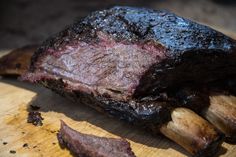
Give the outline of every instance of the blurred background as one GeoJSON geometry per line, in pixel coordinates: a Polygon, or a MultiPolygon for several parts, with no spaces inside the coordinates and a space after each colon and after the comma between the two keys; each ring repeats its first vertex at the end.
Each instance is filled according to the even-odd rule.
{"type": "Polygon", "coordinates": [[[220,29],[224,29],[231,33],[236,33],[236,0],[86,0],[88,1],[80,0],[10,0],[6,1],[2,0],[0,2],[0,50],[17,48],[29,44],[35,44],[40,43],[49,36],[63,29],[67,25],[71,23],[75,20],[82,17],[95,10],[102,9],[116,5],[141,6],[156,9],[167,9],[179,15],[220,29]]]}

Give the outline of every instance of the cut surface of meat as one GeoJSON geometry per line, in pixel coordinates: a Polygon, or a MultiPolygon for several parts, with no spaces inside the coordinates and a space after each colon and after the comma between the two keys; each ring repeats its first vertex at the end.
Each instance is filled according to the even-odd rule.
{"type": "Polygon", "coordinates": [[[147,48],[151,43],[146,43],[142,45],[117,43],[111,39],[100,39],[103,37],[99,37],[100,41],[101,40],[99,44],[88,44],[84,42],[79,42],[75,45],[67,45],[61,51],[57,51],[56,56],[54,55],[45,56],[40,67],[52,75],[56,75],[65,78],[70,82],[77,85],[76,88],[87,93],[97,95],[106,95],[117,99],[118,100],[127,100],[131,98],[137,86],[142,75],[151,65],[155,63],[159,60],[166,58],[165,54],[165,50],[163,50],[162,46],[151,47],[147,48]]]}
{"type": "Polygon", "coordinates": [[[58,134],[58,140],[62,147],[67,146],[76,156],[83,157],[135,157],[135,156],[131,149],[129,142],[124,139],[118,139],[112,138],[100,137],[92,135],[84,134],[74,130],[67,125],[62,121],[61,122],[61,126],[60,130],[58,134]]]}

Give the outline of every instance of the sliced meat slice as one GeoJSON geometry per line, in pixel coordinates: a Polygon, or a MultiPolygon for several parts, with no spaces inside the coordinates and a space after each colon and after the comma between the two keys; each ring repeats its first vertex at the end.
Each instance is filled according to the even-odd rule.
{"type": "Polygon", "coordinates": [[[63,146],[67,146],[76,156],[87,157],[135,157],[135,156],[131,149],[130,144],[129,142],[124,139],[108,138],[104,137],[100,137],[92,135],[84,134],[74,130],[67,125],[66,126],[65,122],[61,121],[61,127],[58,136],[59,143],[63,146]]]}

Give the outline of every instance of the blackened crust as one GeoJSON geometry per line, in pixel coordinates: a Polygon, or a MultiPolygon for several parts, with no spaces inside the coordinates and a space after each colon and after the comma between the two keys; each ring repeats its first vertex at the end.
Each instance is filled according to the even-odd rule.
{"type": "Polygon", "coordinates": [[[176,15],[167,11],[159,11],[145,8],[123,7],[115,7],[105,10],[93,12],[88,16],[78,21],[59,33],[45,41],[33,56],[31,64],[31,71],[35,68],[33,64],[41,54],[50,48],[57,50],[63,45],[67,44],[73,41],[84,41],[88,43],[98,42],[97,33],[99,31],[110,35],[117,41],[122,41],[130,43],[147,41],[152,40],[159,44],[163,45],[168,51],[168,55],[170,59],[178,60],[178,57],[186,51],[199,51],[199,50],[207,52],[219,52],[230,53],[235,50],[236,46],[235,41],[219,32],[212,29],[206,26],[201,25],[176,15]]]}
{"type": "Polygon", "coordinates": [[[77,91],[69,90],[66,91],[65,89],[67,85],[61,80],[54,80],[46,79],[39,82],[46,87],[63,96],[76,102],[84,104],[89,106],[100,112],[104,113],[108,115],[130,123],[136,125],[143,127],[145,129],[150,130],[155,133],[159,132],[159,127],[164,123],[170,120],[170,112],[171,108],[169,104],[163,101],[159,97],[154,99],[148,98],[142,101],[140,100],[134,100],[127,102],[121,101],[117,101],[109,98],[103,97],[95,97],[91,95],[77,91]]]}

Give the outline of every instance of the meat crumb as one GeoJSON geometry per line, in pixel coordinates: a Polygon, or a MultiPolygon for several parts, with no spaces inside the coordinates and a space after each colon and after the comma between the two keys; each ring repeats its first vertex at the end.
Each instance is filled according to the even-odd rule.
{"type": "Polygon", "coordinates": [[[43,125],[42,120],[45,118],[42,117],[40,112],[36,111],[30,111],[28,114],[27,122],[30,123],[31,123],[36,126],[42,126],[43,125]]]}
{"type": "Polygon", "coordinates": [[[17,152],[15,150],[11,150],[9,151],[11,154],[15,154],[17,152]]]}

